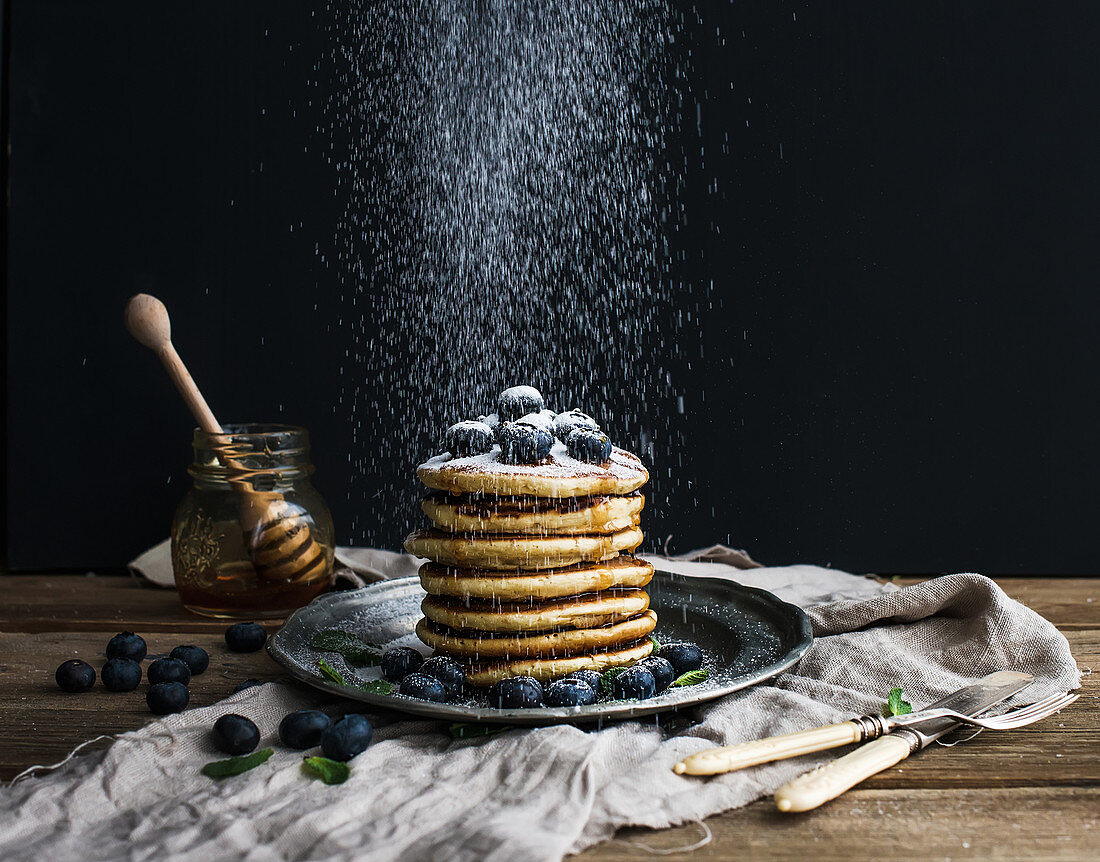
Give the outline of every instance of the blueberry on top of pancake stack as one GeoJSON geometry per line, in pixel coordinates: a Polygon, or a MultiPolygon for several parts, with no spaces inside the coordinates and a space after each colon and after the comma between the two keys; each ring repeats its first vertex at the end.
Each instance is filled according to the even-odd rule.
{"type": "Polygon", "coordinates": [[[615,446],[594,418],[576,409],[560,413],[548,410],[540,392],[529,386],[516,386],[501,393],[493,413],[453,424],[442,436],[443,453],[418,466],[417,475],[430,490],[421,506],[434,526],[411,534],[404,545],[409,552],[428,559],[419,572],[427,594],[416,634],[429,646],[466,664],[468,683],[484,687],[511,676],[533,676],[544,682],[584,668],[598,671],[630,663],[649,654],[656,617],[644,588],[652,577],[653,567],[632,555],[644,538],[639,526],[644,497],[639,490],[649,474],[636,455],[615,446]]]}

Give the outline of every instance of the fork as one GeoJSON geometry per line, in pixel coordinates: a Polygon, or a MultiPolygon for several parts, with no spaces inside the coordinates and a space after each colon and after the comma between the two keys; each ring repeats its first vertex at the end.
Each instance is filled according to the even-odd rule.
{"type": "Polygon", "coordinates": [[[980,719],[942,708],[928,709],[904,715],[886,717],[867,715],[845,722],[784,735],[701,751],[687,757],[672,768],[677,774],[712,775],[734,771],[751,766],[876,739],[900,727],[918,724],[931,719],[944,718],[989,729],[1000,730],[1022,727],[1042,719],[1077,700],[1079,695],[1059,693],[995,717],[980,719]]]}

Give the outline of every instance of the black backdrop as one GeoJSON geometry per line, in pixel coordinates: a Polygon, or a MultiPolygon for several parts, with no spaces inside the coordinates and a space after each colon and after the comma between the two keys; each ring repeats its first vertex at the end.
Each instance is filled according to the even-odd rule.
{"type": "MultiPolygon", "coordinates": [[[[747,548],[767,563],[819,562],[861,571],[1090,572],[1096,514],[1096,274],[1100,3],[826,4],[754,2],[681,7],[686,27],[674,50],[692,54],[689,85],[699,105],[670,143],[688,156],[681,197],[689,223],[674,239],[676,278],[713,286],[723,305],[687,336],[702,339],[705,359],[679,371],[686,413],[671,419],[685,439],[675,467],[687,479],[653,502],[649,543],[682,550],[719,540],[747,548]]],[[[332,273],[319,267],[314,247],[331,239],[340,207],[323,153],[316,61],[327,50],[321,9],[299,1],[160,5],[10,0],[10,65],[5,83],[10,141],[7,284],[7,553],[12,569],[116,567],[164,536],[186,480],[189,419],[153,357],[130,340],[121,327],[121,305],[137,290],[161,295],[174,314],[177,346],[222,419],[263,418],[304,423],[313,431],[318,485],[333,505],[339,537],[397,547],[406,525],[386,521],[349,535],[356,499],[345,467],[352,437],[337,403],[342,344],[332,273]]],[[[412,482],[409,464],[392,464],[379,483],[412,482]]]]}

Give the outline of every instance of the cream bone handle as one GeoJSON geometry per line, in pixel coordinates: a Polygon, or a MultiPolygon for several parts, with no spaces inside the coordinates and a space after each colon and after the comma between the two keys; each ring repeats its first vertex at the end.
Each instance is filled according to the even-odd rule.
{"type": "Polygon", "coordinates": [[[774,796],[777,807],[781,812],[793,813],[811,810],[838,796],[868,778],[898,763],[908,757],[911,752],[910,742],[900,736],[886,735],[869,743],[778,788],[774,796]]]}
{"type": "Polygon", "coordinates": [[[677,774],[700,775],[713,775],[729,772],[764,763],[781,760],[864,741],[867,737],[867,729],[857,721],[847,721],[841,723],[734,745],[709,749],[690,755],[672,767],[677,774]]]}

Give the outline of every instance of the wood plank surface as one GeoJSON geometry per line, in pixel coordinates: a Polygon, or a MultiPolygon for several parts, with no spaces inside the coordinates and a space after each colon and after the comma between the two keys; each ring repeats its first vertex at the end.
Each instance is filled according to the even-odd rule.
{"type": "MultiPolygon", "coordinates": [[[[705,831],[696,823],[657,832],[630,828],[578,857],[595,862],[654,856],[642,844],[670,859],[751,858],[879,859],[900,855],[916,859],[1081,859],[1100,844],[1100,721],[1100,676],[1085,673],[1080,701],[1064,712],[1028,728],[1002,733],[987,732],[949,749],[936,745],[815,812],[798,816],[780,815],[769,800],[707,819],[712,841],[694,851],[666,852],[698,843],[705,831]]],[[[287,679],[265,652],[238,654],[227,651],[222,635],[226,622],[197,618],[183,611],[174,592],[155,588],[129,576],[0,576],[0,778],[8,779],[30,765],[56,763],[83,740],[138,728],[149,720],[143,685],[132,693],[110,693],[99,687],[81,696],[64,695],[53,682],[53,670],[63,659],[80,656],[99,668],[108,637],[120,630],[136,630],[146,638],[152,653],[166,653],[181,643],[195,643],[211,653],[211,668],[191,682],[192,705],[207,705],[227,695],[243,678],[287,679]]],[[[1100,580],[1085,578],[1012,578],[996,579],[1005,591],[1053,621],[1066,635],[1080,667],[1100,669],[1100,580]]]]}

